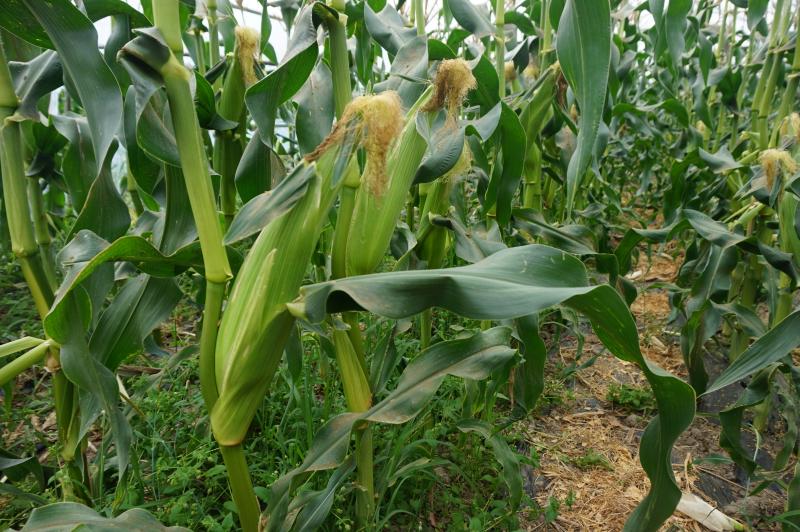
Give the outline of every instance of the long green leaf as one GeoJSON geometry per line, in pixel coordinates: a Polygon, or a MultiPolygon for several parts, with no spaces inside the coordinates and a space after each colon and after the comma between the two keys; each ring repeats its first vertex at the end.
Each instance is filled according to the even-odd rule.
{"type": "Polygon", "coordinates": [[[182,527],[166,527],[157,521],[151,514],[144,510],[136,508],[125,512],[114,518],[107,518],[102,516],[94,510],[80,504],[71,502],[62,502],[44,506],[34,509],[22,530],[26,532],[31,531],[81,530],[81,529],[102,531],[157,532],[180,532],[189,530],[182,527]]]}
{"type": "Polygon", "coordinates": [[[357,310],[367,310],[383,316],[398,319],[413,315],[431,307],[442,307],[471,319],[496,320],[527,316],[558,304],[564,304],[588,316],[595,332],[611,353],[624,360],[638,365],[649,381],[658,403],[660,413],[651,422],[642,438],[640,454],[643,467],[651,481],[651,490],[627,522],[626,530],[656,530],[671,514],[680,499],[680,490],[675,482],[670,460],[672,445],[694,417],[694,393],[690,386],[646,360],[639,349],[637,328],[626,303],[613,288],[607,285],[589,286],[586,270],[579,260],[561,251],[542,245],[529,245],[500,251],[473,265],[440,270],[408,271],[352,277],[304,287],[299,298],[288,307],[297,316],[318,323],[327,313],[357,310]]]}
{"type": "Polygon", "coordinates": [[[89,121],[95,158],[97,166],[95,173],[99,172],[121,123],[123,105],[119,86],[111,70],[105,62],[97,47],[97,33],[92,22],[68,0],[51,0],[44,2],[37,0],[22,0],[24,4],[46,32],[56,49],[65,71],[76,89],[89,121]]]}
{"type": "Polygon", "coordinates": [[[800,344],[800,309],[788,316],[755,342],[727,368],[722,373],[713,383],[704,394],[709,394],[720,389],[737,382],[782,359],[800,344]]]}
{"type": "Polygon", "coordinates": [[[558,30],[556,47],[563,74],[572,88],[580,109],[580,123],[576,150],[569,163],[567,178],[567,217],[571,215],[575,200],[577,190],[588,167],[602,117],[606,98],[611,56],[611,14],[608,0],[568,0],[561,16],[558,30]]]}

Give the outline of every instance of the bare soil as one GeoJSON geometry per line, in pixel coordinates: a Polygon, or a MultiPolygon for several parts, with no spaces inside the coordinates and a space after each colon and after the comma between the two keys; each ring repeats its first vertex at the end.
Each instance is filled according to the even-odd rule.
{"type": "MultiPolygon", "coordinates": [[[[578,372],[570,392],[571,399],[525,422],[521,428],[531,446],[537,449],[541,460],[541,469],[527,471],[526,490],[541,507],[546,507],[552,497],[560,501],[558,516],[551,524],[531,510],[525,530],[588,531],[620,531],[628,516],[647,493],[649,483],[639,463],[638,448],[640,437],[652,414],[643,415],[619,408],[605,399],[611,383],[647,387],[646,381],[637,366],[617,359],[606,352],[597,338],[588,334],[581,362],[588,358],[587,352],[602,353],[593,365],[578,372]],[[595,456],[596,467],[586,467],[586,456],[595,456]]],[[[733,464],[707,462],[702,459],[715,455],[726,456],[718,444],[720,428],[714,414],[736,400],[736,390],[731,390],[727,397],[716,397],[712,404],[700,404],[701,413],[675,445],[672,459],[675,476],[682,490],[695,494],[722,511],[759,531],[779,530],[778,526],[764,521],[784,511],[785,497],[771,489],[749,497],[744,475],[733,464]]],[[[666,325],[670,309],[667,293],[661,289],[649,289],[656,282],[674,282],[681,259],[661,253],[643,261],[634,275],[640,295],[632,306],[639,330],[642,350],[647,358],[676,375],[686,378],[677,332],[666,325]]],[[[548,363],[549,371],[575,360],[575,342],[562,341],[548,363]]],[[[676,512],[661,529],[671,531],[699,531],[707,529],[686,516],[676,512]]],[[[773,444],[779,443],[780,429],[776,427],[773,444]]]]}

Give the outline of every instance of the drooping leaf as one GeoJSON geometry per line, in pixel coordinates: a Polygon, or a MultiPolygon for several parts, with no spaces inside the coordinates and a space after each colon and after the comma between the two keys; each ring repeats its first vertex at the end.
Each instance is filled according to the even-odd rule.
{"type": "Polygon", "coordinates": [[[511,215],[513,200],[519,186],[525,159],[519,155],[526,152],[526,139],[525,132],[516,113],[507,105],[503,103],[499,127],[500,131],[499,140],[502,147],[502,168],[500,172],[495,171],[489,184],[486,196],[486,207],[496,206],[497,221],[503,226],[509,223],[511,215]]]}
{"type": "Polygon", "coordinates": [[[692,5],[691,0],[669,0],[663,22],[664,24],[665,36],[674,69],[678,70],[681,64],[682,57],[685,47],[684,33],[686,24],[686,19],[691,9],[692,5]]]}
{"type": "Polygon", "coordinates": [[[68,239],[81,230],[90,230],[95,232],[105,239],[112,240],[125,234],[130,224],[130,217],[127,206],[121,196],[111,175],[111,164],[116,145],[115,141],[114,147],[107,157],[89,190],[84,204],[68,235],[68,239]]]}
{"type": "Polygon", "coordinates": [[[494,34],[495,30],[489,19],[488,13],[480,7],[475,5],[469,0],[448,0],[448,4],[454,17],[459,24],[473,35],[479,38],[494,34]]]}
{"type": "Polygon", "coordinates": [[[173,309],[180,299],[181,293],[173,280],[155,278],[143,274],[127,281],[119,293],[101,316],[89,342],[89,348],[103,364],[113,371],[130,355],[141,349],[143,340],[161,323],[168,318],[173,309]]]}
{"type": "Polygon", "coordinates": [[[375,92],[390,90],[398,92],[404,107],[411,107],[425,89],[428,66],[428,47],[424,37],[418,36],[407,41],[398,51],[391,66],[389,78],[375,85],[375,92]]]}
{"type": "Polygon", "coordinates": [[[301,164],[274,189],[263,193],[255,197],[246,203],[237,214],[225,236],[225,243],[229,245],[256,233],[265,227],[268,223],[289,210],[303,197],[311,180],[316,174],[315,166],[301,164]]]}
{"type": "Polygon", "coordinates": [[[318,57],[317,30],[313,18],[314,3],[302,9],[295,20],[286,53],[277,68],[249,88],[246,92],[245,101],[252,118],[257,125],[262,142],[268,146],[272,146],[272,139],[278,107],[289,99],[301,88],[312,71],[318,57]]]}
{"type": "Polygon", "coordinates": [[[9,67],[13,78],[15,91],[20,101],[16,114],[25,119],[39,120],[39,114],[37,104],[41,98],[59,87],[63,84],[63,72],[61,62],[57,54],[52,51],[46,51],[26,63],[10,62],[9,67]]]}
{"type": "Polygon", "coordinates": [[[417,34],[415,30],[407,26],[397,10],[387,3],[377,14],[368,3],[364,2],[364,20],[366,28],[374,40],[392,55],[396,55],[403,46],[412,39],[416,38],[417,34]]]}
{"type": "Polygon", "coordinates": [[[639,350],[637,329],[627,305],[613,288],[607,285],[589,286],[585,268],[579,260],[553,248],[535,244],[500,251],[473,265],[448,269],[407,271],[351,277],[301,288],[301,297],[289,305],[290,311],[298,317],[319,323],[327,313],[365,309],[383,316],[398,319],[413,315],[435,305],[473,319],[491,320],[517,318],[532,314],[558,304],[564,304],[588,316],[595,332],[611,353],[624,360],[637,364],[648,379],[658,403],[659,415],[654,418],[643,435],[640,452],[642,465],[651,481],[651,491],[628,520],[626,530],[656,530],[671,514],[680,499],[680,491],[673,476],[670,458],[672,445],[694,416],[694,392],[687,384],[647,361],[639,350]]]}
{"type": "Polygon", "coordinates": [[[119,86],[111,70],[104,60],[97,47],[97,33],[92,22],[68,0],[50,0],[46,3],[35,0],[21,0],[20,7],[24,6],[35,18],[47,34],[57,51],[65,72],[69,77],[86,112],[92,137],[92,143],[96,165],[95,174],[99,173],[101,166],[105,160],[121,124],[123,104],[119,86]]]}
{"type": "Polygon", "coordinates": [[[330,132],[334,117],[333,84],[330,69],[324,61],[319,61],[301,89],[297,93],[294,98],[298,106],[295,125],[297,133],[298,143],[302,154],[307,154],[313,151],[325,138],[330,132]]]}

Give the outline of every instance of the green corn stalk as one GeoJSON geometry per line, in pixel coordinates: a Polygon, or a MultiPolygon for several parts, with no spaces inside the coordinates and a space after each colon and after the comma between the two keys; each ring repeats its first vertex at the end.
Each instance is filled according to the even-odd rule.
{"type": "MultiPolygon", "coordinates": [[[[417,133],[415,119],[417,113],[430,97],[431,89],[427,89],[407,114],[406,123],[387,159],[386,165],[388,180],[384,190],[375,190],[368,186],[360,186],[355,194],[355,202],[344,249],[346,276],[372,273],[382,260],[419,165],[426,150],[425,140],[417,133]]],[[[357,434],[357,464],[360,483],[365,492],[358,499],[358,523],[365,524],[371,510],[374,493],[372,478],[372,461],[371,428],[365,427],[357,434]]],[[[355,355],[361,368],[362,378],[366,380],[367,369],[363,354],[361,335],[357,322],[350,313],[348,322],[351,341],[353,345],[352,350],[348,349],[345,356],[355,355]]]]}
{"type": "MultiPolygon", "coordinates": [[[[187,182],[187,190],[202,250],[206,277],[206,294],[204,316],[200,344],[200,372],[201,388],[206,405],[212,415],[212,429],[219,423],[214,422],[216,412],[220,412],[220,403],[226,405],[230,393],[222,393],[225,383],[217,372],[219,341],[217,324],[219,320],[226,285],[231,273],[223,243],[222,230],[216,210],[212,183],[202,137],[189,86],[190,73],[177,58],[182,56],[183,50],[178,22],[178,3],[174,0],[158,0],[153,5],[156,26],[161,32],[172,53],[158,67],[165,83],[183,172],[187,182]]],[[[245,457],[239,444],[228,445],[224,438],[220,439],[215,430],[228,473],[233,498],[236,503],[242,528],[248,532],[258,530],[260,508],[254,494],[245,457]]],[[[214,55],[214,35],[212,31],[212,60],[214,55]]],[[[237,293],[235,286],[231,297],[237,293]]]]}
{"type": "MultiPolygon", "coordinates": [[[[800,85],[800,47],[796,44],[794,48],[793,57],[789,72],[787,72],[787,84],[784,91],[776,119],[775,135],[779,131],[781,122],[792,112],[798,88],[800,85]]],[[[800,5],[798,5],[795,18],[796,28],[800,28],[800,5]]],[[[772,145],[778,144],[773,140],[772,145]]]]}
{"type": "MultiPolygon", "coordinates": [[[[350,412],[366,412],[372,405],[372,394],[365,370],[354,348],[349,335],[343,330],[334,330],[333,337],[337,362],[340,369],[346,402],[350,412]]],[[[356,498],[356,524],[359,529],[366,527],[373,510],[375,495],[373,472],[373,455],[372,432],[371,427],[366,423],[355,430],[357,474],[359,489],[356,498]]]]}
{"type": "MultiPolygon", "coordinates": [[[[41,253],[34,234],[32,216],[30,208],[23,159],[23,147],[20,123],[12,118],[17,109],[18,101],[13,86],[2,42],[0,40],[0,121],[0,169],[3,181],[3,196],[13,253],[19,262],[25,279],[33,298],[37,311],[42,319],[47,315],[54,298],[51,281],[43,264],[41,253]]],[[[65,376],[60,369],[60,358],[58,346],[46,341],[47,347],[40,351],[40,346],[5,367],[12,366],[7,370],[15,376],[15,367],[24,365],[23,370],[41,360],[40,355],[49,352],[47,367],[53,374],[53,390],[62,460],[66,462],[68,472],[62,484],[64,499],[75,499],[74,482],[83,482],[80,470],[73,464],[79,444],[78,390],[65,376]]]]}
{"type": "Polygon", "coordinates": [[[178,14],[178,3],[174,0],[158,0],[153,3],[155,22],[171,52],[157,67],[165,83],[183,174],[187,182],[187,191],[200,242],[205,269],[206,285],[206,296],[203,325],[200,343],[200,378],[204,399],[208,408],[212,407],[217,395],[214,373],[214,348],[217,330],[216,323],[220,314],[226,283],[232,275],[222,240],[222,230],[216,210],[212,183],[204,145],[189,86],[191,74],[178,59],[183,53],[178,14]]]}
{"type": "Polygon", "coordinates": [[[766,149],[769,144],[769,134],[767,121],[769,116],[778,78],[782,69],[782,58],[783,52],[781,48],[787,36],[790,21],[789,10],[791,6],[791,1],[777,0],[774,13],[773,22],[770,28],[768,54],[755,91],[751,108],[753,114],[754,126],[753,133],[758,136],[760,150],[766,149]]]}
{"type": "MultiPolygon", "coordinates": [[[[367,369],[364,351],[364,339],[359,326],[358,313],[345,311],[341,318],[348,326],[346,333],[339,330],[334,331],[334,347],[341,374],[348,407],[352,412],[362,412],[368,409],[372,402],[372,392],[366,379],[367,369]]],[[[335,280],[346,276],[347,240],[354,209],[356,194],[361,184],[361,177],[354,159],[346,170],[340,196],[331,252],[331,275],[335,280]]],[[[347,31],[341,19],[330,16],[326,20],[331,60],[331,73],[333,80],[333,99],[336,118],[341,119],[345,108],[352,98],[352,88],[350,82],[350,68],[347,49],[347,31]]],[[[367,425],[356,432],[356,456],[358,463],[358,482],[361,487],[356,500],[356,515],[359,525],[365,526],[372,511],[375,496],[374,491],[372,447],[372,429],[367,425]]],[[[335,5],[336,9],[343,12],[344,6],[335,5]]]]}
{"type": "MultiPolygon", "coordinates": [[[[450,205],[450,196],[453,186],[453,181],[445,176],[435,181],[428,187],[417,233],[418,237],[419,255],[426,263],[428,269],[436,269],[442,267],[450,244],[450,235],[448,229],[432,225],[431,218],[435,215],[446,215],[450,205]]],[[[426,309],[420,316],[420,349],[425,350],[431,343],[432,319],[432,309],[426,309]]]]}
{"type": "Polygon", "coordinates": [[[198,72],[204,76],[207,71],[205,50],[206,46],[203,36],[202,25],[202,10],[203,4],[199,2],[196,5],[194,13],[190,19],[190,26],[189,31],[194,41],[197,52],[196,65],[198,72]]]}
{"type": "Polygon", "coordinates": [[[54,292],[58,285],[54,258],[52,248],[52,238],[49,231],[47,213],[45,208],[43,194],[38,178],[33,177],[28,179],[27,184],[28,199],[33,219],[35,238],[38,245],[43,267],[51,288],[54,292]]]}
{"type": "Polygon", "coordinates": [[[425,26],[426,22],[425,17],[425,13],[424,0],[412,0],[412,10],[411,15],[418,35],[423,36],[426,34],[426,30],[425,26]]]}
{"type": "Polygon", "coordinates": [[[210,67],[214,67],[220,60],[219,47],[218,17],[217,12],[217,0],[206,0],[207,15],[209,34],[210,67]]]}
{"type": "MultiPolygon", "coordinates": [[[[339,19],[331,16],[326,19],[326,26],[328,30],[328,43],[331,60],[331,67],[335,115],[337,119],[341,119],[346,106],[352,99],[352,92],[345,26],[339,19]]],[[[351,165],[348,169],[341,194],[331,253],[331,273],[334,279],[346,276],[346,269],[345,262],[348,232],[355,204],[356,191],[360,185],[360,178],[356,165],[351,165]]],[[[335,9],[344,12],[344,5],[334,5],[335,9]]]]}
{"type": "Polygon", "coordinates": [[[551,0],[542,0],[539,25],[542,29],[543,36],[542,43],[539,52],[539,57],[540,67],[542,70],[546,68],[550,65],[550,59],[553,51],[552,38],[552,28],[549,13],[550,12],[551,0]]]}
{"type": "Polygon", "coordinates": [[[499,82],[499,98],[504,98],[506,89],[505,68],[505,0],[496,0],[495,5],[495,67],[499,82]]]}
{"type": "Polygon", "coordinates": [[[213,156],[213,165],[221,176],[220,189],[220,206],[224,215],[226,226],[230,225],[236,212],[236,197],[235,174],[243,153],[246,124],[244,98],[247,87],[252,81],[252,53],[257,47],[257,34],[246,28],[236,28],[236,43],[230,68],[225,78],[217,111],[221,117],[239,124],[237,128],[217,133],[213,156]]]}

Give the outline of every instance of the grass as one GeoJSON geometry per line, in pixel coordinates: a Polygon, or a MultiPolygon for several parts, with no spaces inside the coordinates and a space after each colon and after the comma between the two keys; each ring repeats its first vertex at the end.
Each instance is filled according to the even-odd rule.
{"type": "Polygon", "coordinates": [[[0,344],[14,340],[26,335],[41,337],[43,333],[41,323],[36,314],[35,308],[18,263],[10,252],[0,253],[0,344]]]}
{"type": "MultiPolygon", "coordinates": [[[[197,530],[224,531],[239,529],[236,512],[230,496],[224,466],[211,435],[199,387],[196,353],[182,350],[192,341],[199,307],[187,296],[156,335],[165,354],[140,354],[128,361],[129,365],[163,369],[157,374],[144,373],[123,378],[132,402],[129,415],[134,433],[132,466],[122,479],[118,479],[113,462],[106,465],[102,489],[96,489],[95,508],[108,516],[135,507],[147,509],[165,525],[181,525],[197,530]]],[[[466,446],[461,445],[466,437],[455,426],[463,414],[463,381],[448,377],[435,400],[414,422],[398,427],[376,425],[376,483],[385,490],[378,516],[386,525],[405,529],[492,530],[513,530],[519,527],[518,518],[505,501],[507,491],[490,450],[478,436],[468,435],[466,446]]],[[[310,334],[303,339],[305,357],[299,375],[293,375],[284,361],[250,431],[246,444],[256,492],[264,508],[269,498],[269,487],[278,477],[301,463],[316,429],[345,407],[335,367],[328,362],[324,378],[320,370],[325,354],[310,334]]],[[[55,426],[42,426],[52,409],[48,377],[42,370],[34,369],[17,380],[14,407],[3,420],[3,448],[10,447],[20,456],[37,455],[52,466],[57,454],[55,426]]],[[[41,328],[18,269],[9,261],[0,273],[4,289],[0,329],[4,335],[41,334],[41,328]]],[[[0,498],[0,526],[20,527],[33,505],[20,499],[0,498]]],[[[336,530],[351,530],[353,510],[347,506],[352,484],[339,491],[330,522],[336,530]]],[[[452,335],[479,325],[445,313],[434,313],[434,342],[440,339],[436,331],[449,331],[452,335]]],[[[395,338],[402,368],[420,350],[413,329],[395,338]]],[[[32,480],[16,485],[56,502],[54,478],[48,490],[40,493],[32,480]]],[[[387,322],[376,320],[365,323],[374,338],[387,331],[387,322]]],[[[94,446],[110,445],[110,435],[99,430],[89,438],[94,446]]],[[[186,275],[179,282],[185,294],[193,294],[198,288],[186,275]]],[[[327,479],[322,474],[311,486],[321,489],[327,479]]],[[[536,456],[519,456],[523,462],[536,464],[536,456]]],[[[507,436],[512,446],[516,436],[507,436]]]]}

